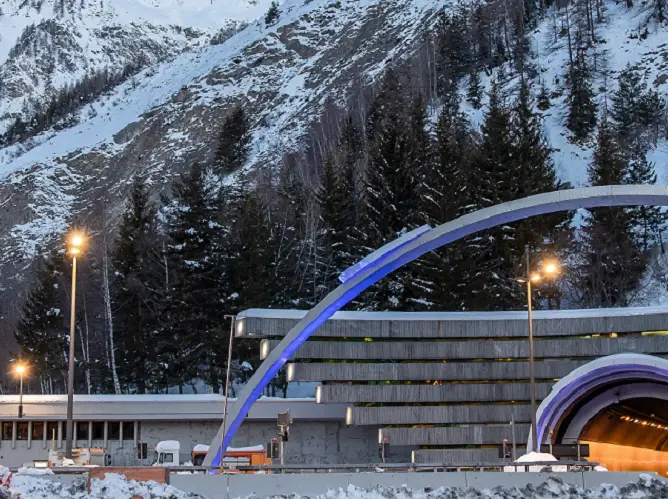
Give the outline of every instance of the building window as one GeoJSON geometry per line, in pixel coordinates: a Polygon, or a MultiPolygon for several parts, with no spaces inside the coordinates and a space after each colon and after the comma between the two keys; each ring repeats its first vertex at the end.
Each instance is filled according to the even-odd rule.
{"type": "Polygon", "coordinates": [[[28,422],[21,422],[17,424],[17,440],[27,440],[28,438],[28,422]]]}
{"type": "Polygon", "coordinates": [[[103,440],[104,438],[104,422],[93,422],[92,425],[92,439],[95,440],[103,440]]]}
{"type": "Polygon", "coordinates": [[[77,422],[77,440],[88,440],[89,436],[89,422],[77,422]]]}
{"type": "Polygon", "coordinates": [[[47,422],[47,439],[50,440],[57,440],[58,438],[58,422],[47,422]]]}
{"type": "Polygon", "coordinates": [[[108,439],[111,440],[119,440],[120,438],[120,422],[109,422],[108,425],[108,439]]]}
{"type": "Polygon", "coordinates": [[[12,441],[13,422],[3,422],[2,425],[2,440],[12,441]]]}
{"type": "Polygon", "coordinates": [[[43,422],[33,422],[32,425],[32,440],[43,440],[44,436],[44,431],[45,423],[43,422]]]}
{"type": "Polygon", "coordinates": [[[123,422],[123,440],[134,440],[134,422],[123,422]]]}

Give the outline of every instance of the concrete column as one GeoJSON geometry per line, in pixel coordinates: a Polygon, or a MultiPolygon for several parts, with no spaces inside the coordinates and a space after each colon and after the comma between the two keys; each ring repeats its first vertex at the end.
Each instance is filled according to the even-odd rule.
{"type": "Polygon", "coordinates": [[[59,450],[62,446],[63,432],[63,425],[62,421],[58,421],[57,438],[57,447],[59,450]]]}
{"type": "Polygon", "coordinates": [[[120,443],[119,441],[120,447],[122,447],[124,446],[124,440],[123,442],[124,437],[123,432],[123,421],[119,422],[119,437],[120,443]]]}
{"type": "Polygon", "coordinates": [[[94,422],[90,421],[88,423],[88,447],[91,448],[92,446],[92,429],[93,423],[94,422]]]}
{"type": "Polygon", "coordinates": [[[134,430],[133,439],[135,447],[137,447],[137,443],[139,439],[139,421],[134,421],[133,432],[134,430]]]}
{"type": "Polygon", "coordinates": [[[105,421],[104,424],[104,430],[103,435],[104,443],[104,447],[106,450],[108,443],[108,421],[105,421]]]}
{"type": "Polygon", "coordinates": [[[73,439],[72,448],[74,448],[78,447],[77,441],[78,439],[78,423],[79,422],[75,421],[73,423],[73,439]]]}
{"type": "Polygon", "coordinates": [[[32,441],[32,437],[33,421],[28,421],[28,439],[27,448],[30,449],[31,449],[32,441]]]}
{"type": "Polygon", "coordinates": [[[43,423],[43,449],[46,449],[47,447],[48,438],[49,436],[47,435],[48,431],[48,423],[49,422],[45,421],[43,423]]]}
{"type": "Polygon", "coordinates": [[[17,422],[15,421],[13,421],[12,426],[12,449],[15,449],[16,447],[17,431],[17,422]]]}

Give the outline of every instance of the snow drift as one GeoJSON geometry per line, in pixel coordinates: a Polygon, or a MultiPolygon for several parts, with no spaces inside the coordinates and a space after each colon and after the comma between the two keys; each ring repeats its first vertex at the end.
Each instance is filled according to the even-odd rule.
{"type": "MultiPolygon", "coordinates": [[[[580,487],[567,484],[557,477],[550,477],[540,486],[528,485],[522,488],[510,487],[500,487],[482,491],[449,487],[417,489],[375,487],[371,489],[363,489],[351,486],[346,489],[331,490],[325,495],[318,496],[317,499],[386,499],[390,498],[405,499],[471,499],[475,498],[500,499],[548,499],[625,499],[631,497],[635,499],[662,499],[668,497],[668,481],[649,475],[641,475],[641,479],[620,488],[612,485],[603,485],[595,489],[586,490],[580,487]]],[[[168,485],[153,482],[141,483],[125,480],[122,476],[115,474],[108,474],[104,480],[93,480],[90,495],[86,489],[86,481],[83,477],[70,486],[65,486],[60,483],[29,476],[20,476],[12,478],[10,496],[14,499],[51,499],[69,497],[76,499],[90,499],[103,497],[107,499],[128,499],[134,496],[171,499],[195,499],[203,497],[185,492],[168,485]]],[[[294,494],[271,496],[276,499],[298,499],[302,497],[296,490],[294,494]]],[[[0,498],[3,491],[9,491],[0,487],[0,498]]]]}

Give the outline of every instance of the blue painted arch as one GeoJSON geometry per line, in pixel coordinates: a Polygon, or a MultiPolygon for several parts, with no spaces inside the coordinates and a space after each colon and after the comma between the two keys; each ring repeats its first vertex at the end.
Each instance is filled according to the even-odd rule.
{"type": "Polygon", "coordinates": [[[336,312],[369,287],[390,273],[430,251],[480,231],[533,216],[560,211],[608,206],[645,205],[668,205],[668,186],[627,185],[622,186],[606,186],[567,190],[541,194],[479,210],[429,230],[421,230],[419,234],[403,241],[392,243],[373,253],[374,258],[365,258],[364,263],[346,274],[345,281],[305,315],[303,319],[290,331],[262,363],[230,409],[227,419],[229,426],[220,430],[212,442],[203,465],[219,466],[223,451],[230,446],[233,437],[245,418],[252,405],[260,396],[265,387],[287,361],[315,330],[336,312]]]}

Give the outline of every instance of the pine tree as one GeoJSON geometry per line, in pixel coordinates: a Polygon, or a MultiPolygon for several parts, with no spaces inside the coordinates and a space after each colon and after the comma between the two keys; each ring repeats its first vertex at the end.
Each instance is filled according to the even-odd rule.
{"type": "Polygon", "coordinates": [[[536,107],[542,111],[545,111],[550,108],[551,104],[550,101],[550,97],[546,86],[543,80],[541,83],[541,87],[539,95],[538,95],[536,107]]]}
{"type": "MultiPolygon", "coordinates": [[[[581,259],[578,271],[575,276],[583,305],[594,307],[626,306],[631,292],[636,288],[645,266],[645,257],[639,244],[635,241],[629,209],[613,207],[590,209],[589,214],[582,224],[582,237],[576,250],[581,259]]],[[[588,170],[589,179],[592,186],[617,185],[624,183],[628,171],[624,156],[620,150],[613,131],[605,120],[599,127],[597,146],[591,163],[588,170]]]]}
{"type": "Polygon", "coordinates": [[[567,127],[573,134],[575,140],[580,141],[584,140],[590,136],[596,125],[596,106],[591,81],[591,76],[586,59],[585,53],[580,52],[576,58],[572,67],[570,67],[567,78],[569,110],[566,123],[567,127]]]}
{"type": "MultiPolygon", "coordinates": [[[[641,77],[628,66],[618,77],[618,88],[612,96],[611,116],[614,123],[614,129],[623,155],[628,165],[628,172],[624,182],[631,184],[656,184],[656,176],[654,165],[647,160],[647,153],[654,141],[650,140],[652,130],[658,121],[657,115],[663,112],[663,102],[656,92],[648,89],[641,77]]],[[[636,243],[645,251],[659,239],[667,218],[661,207],[651,206],[628,207],[636,243]]]]}
{"type": "Polygon", "coordinates": [[[274,24],[278,19],[280,15],[278,0],[272,0],[270,7],[265,17],[265,22],[266,26],[270,26],[274,24]]]}
{"type": "MultiPolygon", "coordinates": [[[[361,226],[364,250],[369,253],[397,238],[400,233],[415,228],[417,220],[416,205],[416,176],[418,172],[411,168],[412,161],[411,138],[406,125],[408,120],[403,88],[397,75],[391,69],[384,77],[380,93],[375,99],[367,119],[367,133],[369,148],[366,203],[361,226]]],[[[405,290],[403,273],[399,272],[385,279],[366,294],[372,307],[381,310],[402,308],[405,290]]]]}
{"type": "Polygon", "coordinates": [[[221,260],[224,254],[220,247],[221,233],[219,205],[203,166],[195,165],[182,179],[173,186],[174,200],[166,227],[169,240],[166,256],[170,272],[168,289],[161,312],[161,324],[158,359],[161,370],[163,386],[183,386],[198,377],[207,381],[217,391],[223,380],[227,355],[227,343],[223,329],[223,296],[221,290],[221,260]]]}
{"type": "Polygon", "coordinates": [[[334,151],[330,152],[324,160],[323,171],[320,185],[316,192],[316,197],[320,210],[320,217],[322,224],[320,244],[324,255],[325,267],[323,279],[323,292],[329,292],[339,285],[338,277],[346,269],[366,255],[358,251],[356,237],[354,230],[360,217],[362,188],[360,180],[360,173],[365,152],[362,132],[349,115],[344,121],[341,137],[334,151]]]}
{"type": "Polygon", "coordinates": [[[55,250],[48,259],[42,262],[37,274],[38,283],[36,287],[29,295],[23,313],[23,317],[16,327],[15,338],[21,350],[19,358],[30,366],[32,376],[38,377],[44,390],[49,393],[62,393],[65,389],[68,350],[69,346],[66,315],[62,305],[63,297],[60,289],[60,269],[64,264],[62,256],[55,250]]]}
{"type": "Polygon", "coordinates": [[[156,223],[156,211],[149,199],[148,187],[140,177],[135,177],[127,207],[120,224],[118,239],[112,255],[112,263],[115,273],[112,289],[112,298],[116,336],[118,370],[122,383],[132,391],[143,394],[151,384],[151,370],[155,368],[156,362],[153,333],[156,326],[156,313],[159,301],[160,279],[159,254],[155,245],[158,239],[156,223]]]}
{"type": "Polygon", "coordinates": [[[476,109],[480,109],[482,106],[482,91],[479,73],[474,69],[469,76],[469,83],[467,93],[467,101],[476,109]]]}
{"type": "Polygon", "coordinates": [[[219,142],[215,159],[216,171],[220,174],[226,174],[234,172],[243,167],[246,161],[250,147],[251,138],[250,127],[246,114],[243,108],[239,106],[226,118],[221,132],[219,138],[219,142]]]}
{"type": "MultiPolygon", "coordinates": [[[[551,156],[552,150],[544,134],[541,116],[534,112],[532,99],[528,83],[524,80],[520,85],[518,96],[513,107],[511,133],[515,149],[513,154],[516,179],[514,183],[517,188],[513,198],[518,199],[537,194],[569,188],[558,180],[551,156]]],[[[565,258],[565,252],[571,238],[570,223],[571,217],[566,211],[530,218],[515,224],[515,236],[512,243],[514,247],[513,252],[516,259],[520,259],[527,244],[533,254],[552,255],[562,262],[565,258]]],[[[536,287],[536,302],[539,306],[543,297],[553,306],[559,302],[561,294],[559,286],[543,283],[540,287],[536,287]]],[[[520,262],[516,260],[516,266],[521,266],[520,262]]]]}
{"type": "MultiPolygon", "coordinates": [[[[516,180],[515,146],[509,132],[511,128],[511,113],[505,104],[501,102],[500,90],[495,80],[490,90],[489,105],[481,128],[482,141],[473,159],[471,167],[471,184],[476,189],[471,194],[469,209],[473,211],[515,199],[517,193],[516,180]]],[[[463,243],[462,255],[470,262],[470,277],[464,301],[466,308],[474,310],[505,309],[515,306],[519,303],[519,291],[509,279],[513,271],[517,257],[513,243],[517,229],[513,226],[500,226],[468,238],[463,243]]]]}
{"type": "Polygon", "coordinates": [[[451,13],[443,9],[439,14],[439,21],[436,27],[436,61],[438,94],[442,96],[450,93],[451,89],[456,86],[460,78],[465,75],[472,62],[469,21],[470,14],[467,7],[459,5],[451,13]]]}
{"type": "MultiPolygon", "coordinates": [[[[628,209],[631,219],[631,224],[636,244],[641,248],[644,253],[654,244],[661,242],[661,235],[666,226],[667,216],[662,207],[656,206],[638,206],[629,208],[628,209]]],[[[655,185],[657,178],[654,165],[648,161],[646,153],[640,148],[636,148],[631,154],[628,169],[628,177],[625,179],[627,184],[640,185],[655,185]]]]}
{"type": "Polygon", "coordinates": [[[613,94],[610,115],[614,123],[614,129],[617,133],[624,150],[639,149],[647,150],[655,144],[659,134],[658,127],[665,108],[665,103],[655,90],[649,89],[639,74],[629,67],[619,75],[618,88],[613,94]]]}
{"type": "MultiPolygon", "coordinates": [[[[469,176],[473,152],[477,146],[476,137],[464,114],[460,111],[458,97],[454,96],[452,100],[446,103],[439,117],[435,132],[436,146],[436,158],[429,176],[421,183],[418,198],[421,205],[420,212],[425,214],[424,222],[434,226],[456,219],[469,211],[471,186],[469,176]]],[[[465,307],[462,291],[468,284],[468,264],[463,255],[463,244],[459,240],[424,256],[419,260],[415,274],[416,287],[422,290],[422,294],[414,293],[417,298],[423,300],[425,306],[434,310],[459,310],[465,307]]]]}

